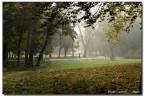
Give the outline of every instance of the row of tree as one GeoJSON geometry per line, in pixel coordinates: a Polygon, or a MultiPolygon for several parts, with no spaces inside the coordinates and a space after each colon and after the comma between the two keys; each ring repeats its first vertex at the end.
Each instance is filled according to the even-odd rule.
{"type": "MultiPolygon", "coordinates": [[[[126,19],[124,23],[127,23],[128,27],[124,28],[124,26],[121,26],[121,28],[116,27],[112,28],[117,31],[108,31],[108,33],[117,33],[119,34],[120,29],[124,29],[128,32],[133,23],[137,17],[141,17],[141,2],[107,2],[59,2],[55,3],[51,2],[4,2],[3,5],[3,60],[4,62],[8,60],[8,53],[11,52],[17,55],[17,65],[21,64],[20,63],[20,59],[21,53],[25,53],[25,66],[32,66],[34,65],[39,66],[42,59],[43,55],[46,51],[47,50],[50,55],[58,44],[60,47],[60,51],[63,47],[65,50],[65,56],[69,48],[71,47],[73,51],[73,44],[69,45],[65,41],[64,45],[65,43],[69,47],[65,47],[61,42],[57,43],[55,43],[54,38],[57,33],[62,40],[61,36],[64,35],[69,36],[69,37],[63,38],[68,39],[70,36],[71,40],[72,44],[77,36],[76,33],[73,29],[78,23],[85,22],[86,25],[83,27],[92,27],[93,30],[95,26],[93,26],[98,20],[103,21],[108,18],[109,23],[117,22],[119,18],[119,14],[124,14],[122,19],[126,19]],[[38,54],[36,64],[33,63],[34,56],[37,52],[38,54]],[[91,8],[95,7],[96,6],[97,6],[97,10],[93,13],[91,12],[91,8]],[[80,17],[77,15],[82,12],[84,12],[84,14],[80,17]]],[[[84,57],[86,57],[86,52],[89,40],[84,43],[83,41],[83,44],[85,47],[84,57]]],[[[112,37],[109,37],[109,39],[115,38],[119,38],[116,36],[112,37]]],[[[88,37],[89,38],[88,34],[84,34],[88,37]]],[[[81,40],[84,41],[84,40],[82,38],[81,36],[81,40]]]]}
{"type": "Polygon", "coordinates": [[[67,19],[63,16],[62,12],[61,12],[57,9],[58,8],[51,5],[54,3],[45,3],[48,5],[46,5],[42,3],[12,3],[8,2],[10,3],[4,3],[3,18],[3,26],[4,31],[3,38],[3,60],[4,62],[8,60],[8,53],[11,52],[17,55],[17,65],[21,64],[20,63],[20,57],[21,53],[25,52],[25,66],[33,66],[33,61],[34,57],[33,56],[37,53],[39,53],[38,59],[36,65],[39,66],[41,60],[44,52],[47,48],[47,52],[50,54],[53,50],[53,48],[57,45],[56,42],[52,42],[54,41],[53,39],[56,33],[58,33],[62,35],[69,35],[73,40],[75,37],[75,33],[74,32],[68,23],[67,19]],[[68,25],[63,27],[63,25],[68,25]],[[68,26],[70,28],[65,28],[68,26]],[[46,9],[44,8],[47,7],[46,9]]]}

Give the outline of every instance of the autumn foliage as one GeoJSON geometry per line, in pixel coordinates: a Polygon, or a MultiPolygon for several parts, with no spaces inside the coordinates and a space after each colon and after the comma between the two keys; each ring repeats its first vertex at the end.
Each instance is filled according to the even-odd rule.
{"type": "Polygon", "coordinates": [[[134,94],[133,91],[139,92],[139,88],[141,76],[141,64],[139,63],[135,63],[133,64],[125,64],[119,65],[121,64],[109,66],[111,65],[103,66],[92,67],[73,69],[53,70],[52,69],[46,70],[46,69],[27,71],[16,72],[9,74],[4,74],[3,82],[3,93],[6,94],[134,94]],[[112,92],[115,91],[115,93],[110,93],[108,92],[112,92]]]}

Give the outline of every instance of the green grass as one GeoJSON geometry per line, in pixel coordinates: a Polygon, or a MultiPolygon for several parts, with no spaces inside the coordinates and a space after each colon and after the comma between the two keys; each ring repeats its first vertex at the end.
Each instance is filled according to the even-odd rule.
{"type": "Polygon", "coordinates": [[[111,66],[121,64],[133,64],[139,62],[141,62],[141,60],[139,59],[134,60],[136,59],[122,59],[114,61],[110,61],[109,59],[89,59],[87,60],[76,60],[62,61],[53,61],[52,64],[51,68],[58,69],[65,69],[80,68],[88,67],[99,66],[109,66],[107,65],[111,66]]]}
{"type": "Polygon", "coordinates": [[[108,90],[114,91],[112,90],[119,91],[126,91],[125,95],[126,94],[132,94],[132,91],[138,91],[140,83],[141,67],[141,61],[136,59],[134,60],[130,59],[126,60],[119,60],[115,61],[103,60],[100,59],[96,60],[83,60],[63,61],[52,61],[52,62],[51,66],[45,64],[39,67],[15,69],[4,71],[3,76],[3,93],[6,94],[102,94],[100,93],[108,94],[108,90]]]}
{"type": "Polygon", "coordinates": [[[29,68],[29,67],[20,68],[16,68],[8,70],[4,72],[4,75],[13,72],[22,71],[20,72],[24,71],[39,70],[44,69],[48,70],[52,69],[57,70],[64,69],[68,69],[83,68],[87,67],[102,66],[112,66],[122,64],[134,64],[138,62],[140,63],[141,61],[141,59],[120,59],[113,61],[108,60],[110,59],[88,59],[86,60],[80,59],[76,60],[66,60],[68,61],[62,60],[56,61],[52,61],[51,64],[47,63],[40,64],[42,65],[39,67],[33,67],[29,68]]]}

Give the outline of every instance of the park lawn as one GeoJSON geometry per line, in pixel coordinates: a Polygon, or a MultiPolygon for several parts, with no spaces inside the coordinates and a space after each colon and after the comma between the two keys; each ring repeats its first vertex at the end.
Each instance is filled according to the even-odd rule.
{"type": "Polygon", "coordinates": [[[111,61],[108,59],[89,59],[85,60],[72,60],[64,61],[66,60],[62,61],[53,61],[52,64],[51,68],[56,69],[70,69],[75,68],[73,69],[78,68],[92,67],[97,66],[113,66],[117,65],[121,64],[119,65],[124,64],[134,64],[138,62],[141,62],[141,59],[119,59],[115,61],[111,61]]]}
{"type": "Polygon", "coordinates": [[[59,61],[52,61],[52,62],[51,66],[47,65],[43,65],[37,68],[37,67],[30,68],[16,69],[5,71],[3,73],[3,93],[6,94],[103,94],[110,94],[107,92],[113,91],[118,92],[122,92],[125,94],[132,94],[133,91],[137,91],[139,90],[141,71],[141,61],[139,60],[132,60],[128,59],[130,60],[119,60],[115,61],[103,60],[87,60],[59,61]]]}

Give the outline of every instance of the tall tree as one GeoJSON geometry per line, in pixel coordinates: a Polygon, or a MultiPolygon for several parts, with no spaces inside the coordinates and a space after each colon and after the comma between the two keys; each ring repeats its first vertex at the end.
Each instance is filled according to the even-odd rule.
{"type": "Polygon", "coordinates": [[[87,56],[87,52],[89,44],[91,41],[93,37],[93,32],[91,31],[90,33],[90,30],[93,30],[90,28],[84,28],[83,32],[81,29],[83,28],[79,25],[78,26],[79,30],[81,39],[83,46],[84,49],[83,56],[85,59],[87,56]]]}
{"type": "MultiPolygon", "coordinates": [[[[44,44],[42,48],[38,57],[38,59],[36,65],[37,66],[39,66],[42,56],[47,46],[47,45],[49,38],[53,37],[54,35],[57,31],[54,31],[54,30],[59,28],[61,25],[65,25],[69,23],[69,19],[66,14],[69,9],[65,10],[64,9],[68,8],[65,6],[69,6],[69,3],[56,3],[56,6],[52,6],[52,5],[48,8],[51,10],[47,11],[44,11],[44,15],[45,21],[43,25],[44,30],[42,31],[46,33],[46,38],[44,42],[44,44]],[[48,30],[50,31],[47,31],[48,30]]],[[[73,33],[66,32],[62,33],[66,35],[71,35],[71,37],[73,33]]]]}
{"type": "MultiPolygon", "coordinates": [[[[53,32],[54,29],[52,28],[55,28],[50,25],[53,24],[55,24],[54,20],[55,22],[55,16],[56,18],[59,12],[56,8],[53,8],[49,11],[51,12],[46,12],[45,14],[47,15],[44,17],[48,17],[46,18],[46,22],[44,22],[45,27],[44,31],[50,30],[47,32],[46,31],[46,36],[43,47],[42,48],[39,54],[38,59],[36,65],[37,66],[41,65],[40,64],[40,62],[42,58],[44,52],[47,46],[49,38],[55,34],[54,30],[53,32]],[[51,21],[51,24],[50,23],[51,21]]],[[[58,24],[54,25],[52,26],[58,26],[56,25],[58,24]]]]}

